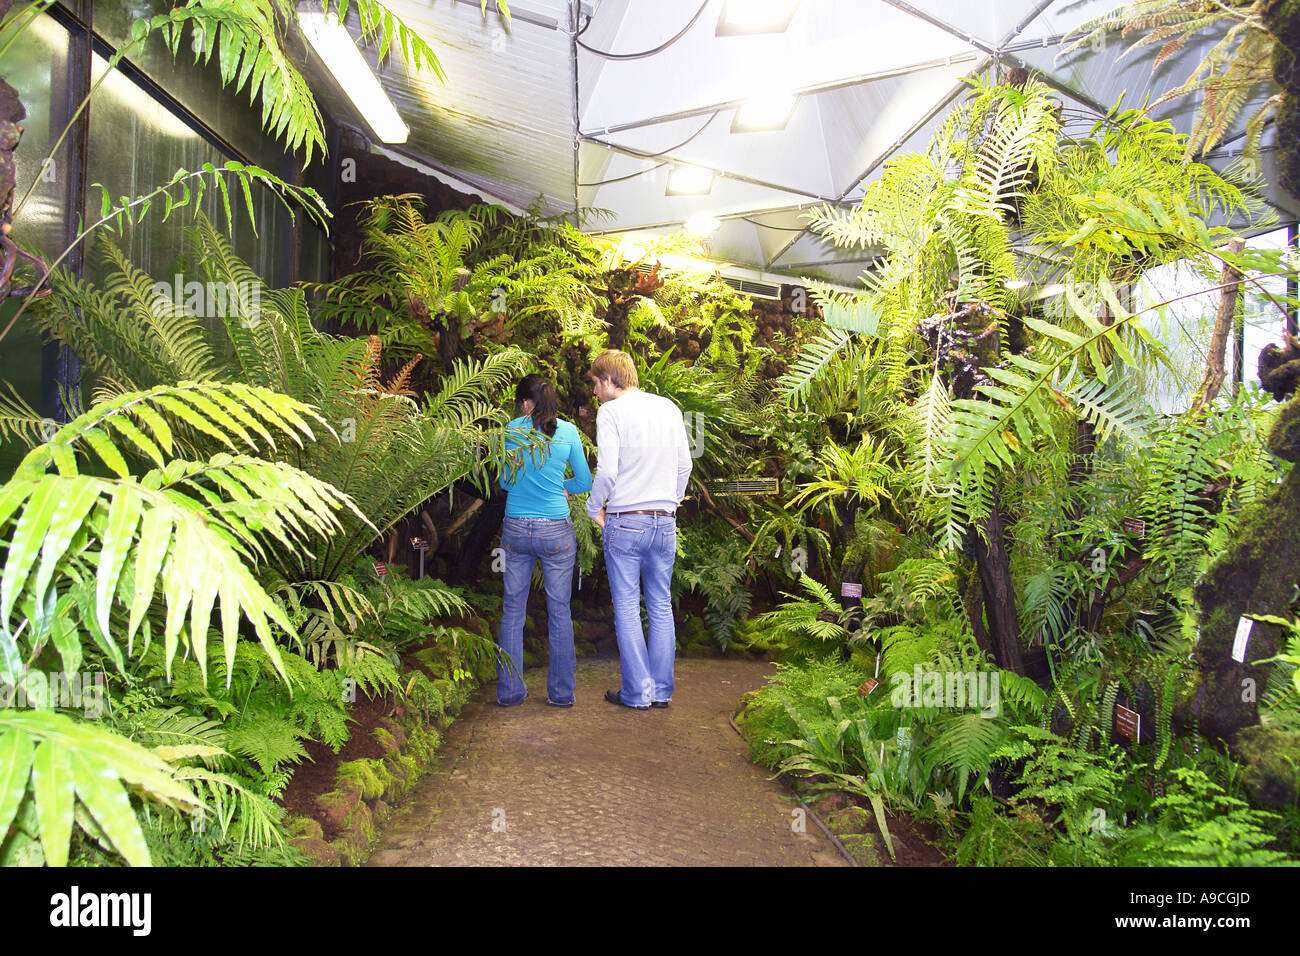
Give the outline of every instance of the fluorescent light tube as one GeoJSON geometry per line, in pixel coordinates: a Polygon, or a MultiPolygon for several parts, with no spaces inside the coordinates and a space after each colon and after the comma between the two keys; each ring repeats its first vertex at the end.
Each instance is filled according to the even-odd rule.
{"type": "Polygon", "coordinates": [[[411,130],[403,120],[349,33],[334,14],[326,15],[317,11],[298,11],[298,22],[305,37],[379,140],[385,143],[406,143],[411,130]]]}

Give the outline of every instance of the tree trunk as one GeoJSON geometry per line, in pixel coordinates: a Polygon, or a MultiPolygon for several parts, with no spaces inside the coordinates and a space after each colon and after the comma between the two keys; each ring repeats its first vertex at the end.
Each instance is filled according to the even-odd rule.
{"type": "Polygon", "coordinates": [[[995,497],[994,505],[983,527],[984,537],[976,536],[975,549],[985,608],[989,624],[989,634],[997,663],[1004,669],[1017,674],[1025,674],[1023,651],[1019,637],[1015,592],[1011,576],[1009,556],[1005,542],[1005,527],[1000,505],[995,497]]]}
{"type": "Polygon", "coordinates": [[[474,584],[478,579],[482,562],[501,527],[508,495],[493,482],[489,487],[488,497],[483,501],[477,517],[464,539],[449,576],[449,584],[474,584]]]}
{"type": "MultiPolygon", "coordinates": [[[[1252,624],[1243,661],[1234,660],[1234,646],[1240,620],[1244,614],[1288,616],[1296,581],[1300,579],[1300,467],[1293,468],[1281,486],[1244,516],[1233,546],[1210,567],[1194,591],[1199,611],[1200,632],[1194,656],[1202,676],[1188,703],[1189,712],[1200,719],[1200,731],[1210,738],[1232,745],[1243,728],[1258,723],[1257,699],[1264,689],[1271,667],[1258,662],[1279,652],[1280,627],[1257,620],[1252,624]]],[[[1269,438],[1269,449],[1280,458],[1293,462],[1300,460],[1300,398],[1293,398],[1283,410],[1269,438]]]]}

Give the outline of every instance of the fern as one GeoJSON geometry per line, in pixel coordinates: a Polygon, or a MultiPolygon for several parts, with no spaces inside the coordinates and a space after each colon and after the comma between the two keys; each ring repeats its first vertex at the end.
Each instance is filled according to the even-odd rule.
{"type": "Polygon", "coordinates": [[[205,806],[193,790],[175,778],[171,767],[150,751],[102,728],[84,724],[58,712],[0,709],[0,833],[11,833],[0,841],[0,851],[11,852],[14,841],[39,837],[45,860],[50,866],[66,866],[74,817],[82,828],[101,840],[133,866],[149,866],[151,861],[141,830],[123,786],[130,785],[158,804],[191,813],[205,806]],[[22,804],[30,799],[38,832],[9,831],[22,804]],[[77,805],[83,807],[88,816],[73,815],[77,805]]]}

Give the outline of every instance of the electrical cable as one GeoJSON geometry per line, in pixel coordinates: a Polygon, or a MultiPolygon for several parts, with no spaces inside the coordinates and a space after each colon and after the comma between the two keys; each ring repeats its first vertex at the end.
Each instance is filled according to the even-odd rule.
{"type": "Polygon", "coordinates": [[[793,232],[801,233],[807,231],[807,227],[784,227],[776,226],[760,222],[747,216],[742,216],[741,218],[745,221],[760,227],[778,231],[793,232]]]}
{"type": "Polygon", "coordinates": [[[612,60],[626,60],[646,58],[657,54],[671,46],[679,40],[694,26],[710,3],[710,0],[704,0],[700,8],[687,24],[673,37],[653,49],[638,53],[629,53],[623,54],[597,50],[577,39],[582,33],[575,35],[575,41],[579,47],[595,55],[612,60]]]}
{"type": "MultiPolygon", "coordinates": [[[[689,144],[704,132],[722,110],[720,109],[714,111],[700,128],[684,141],[661,151],[654,153],[638,155],[638,158],[649,159],[658,159],[689,144]]],[[[578,183],[579,187],[589,187],[600,186],[628,180],[656,170],[669,163],[663,162],[632,174],[592,183],[578,183]]],[[[601,142],[596,145],[606,145],[601,142]]]]}
{"type": "Polygon", "coordinates": [[[661,162],[651,167],[626,175],[596,182],[582,183],[577,183],[580,188],[598,187],[625,181],[641,176],[659,169],[668,164],[667,162],[661,162]]]}

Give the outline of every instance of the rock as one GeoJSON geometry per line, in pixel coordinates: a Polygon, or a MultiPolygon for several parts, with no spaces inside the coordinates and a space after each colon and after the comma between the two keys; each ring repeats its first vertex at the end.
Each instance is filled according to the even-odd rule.
{"type": "Polygon", "coordinates": [[[300,816],[288,816],[286,820],[286,826],[293,837],[324,841],[324,833],[321,824],[313,818],[300,816]]]}
{"type": "Polygon", "coordinates": [[[336,832],[346,830],[358,805],[363,805],[360,786],[349,783],[342,788],[319,795],[316,799],[317,804],[324,812],[326,825],[336,832]]]}
{"type": "Polygon", "coordinates": [[[306,856],[311,861],[311,865],[325,867],[338,867],[341,863],[341,852],[337,847],[318,837],[301,837],[291,841],[292,845],[306,856]]]}
{"type": "Polygon", "coordinates": [[[1300,775],[1295,762],[1295,755],[1300,753],[1300,733],[1273,726],[1256,725],[1244,729],[1239,733],[1233,755],[1244,765],[1242,780],[1255,804],[1265,807],[1279,809],[1294,805],[1297,799],[1297,786],[1300,775]]]}
{"type": "Polygon", "coordinates": [[[824,814],[838,810],[844,806],[846,799],[844,793],[833,792],[825,795],[817,804],[816,809],[819,813],[824,814]]]}

